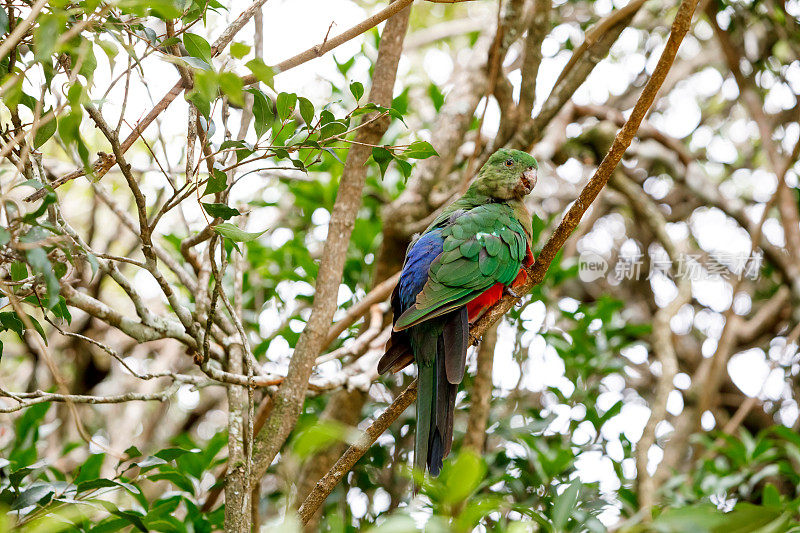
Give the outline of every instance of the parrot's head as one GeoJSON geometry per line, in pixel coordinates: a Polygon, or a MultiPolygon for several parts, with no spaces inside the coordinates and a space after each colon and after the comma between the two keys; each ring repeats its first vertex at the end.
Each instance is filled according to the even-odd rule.
{"type": "Polygon", "coordinates": [[[536,183],[538,164],[534,157],[524,151],[509,149],[500,149],[491,156],[481,169],[476,180],[472,186],[476,192],[489,197],[501,200],[521,199],[532,191],[536,183]]]}

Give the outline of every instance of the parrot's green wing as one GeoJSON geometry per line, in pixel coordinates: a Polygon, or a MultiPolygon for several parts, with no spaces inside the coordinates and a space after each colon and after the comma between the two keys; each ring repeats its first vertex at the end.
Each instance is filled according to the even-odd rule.
{"type": "Polygon", "coordinates": [[[514,280],[526,255],[528,244],[523,226],[515,217],[511,207],[502,203],[488,203],[465,211],[449,221],[441,231],[444,238],[443,251],[431,264],[426,284],[417,296],[415,304],[404,312],[395,323],[394,329],[399,331],[434,317],[439,316],[466,304],[496,283],[509,284],[514,280]]]}

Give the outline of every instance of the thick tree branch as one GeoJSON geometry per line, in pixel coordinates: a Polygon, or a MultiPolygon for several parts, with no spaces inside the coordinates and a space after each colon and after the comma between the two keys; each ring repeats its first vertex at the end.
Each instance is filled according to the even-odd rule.
{"type": "MultiPolygon", "coordinates": [[[[366,175],[365,163],[372,151],[368,145],[377,144],[388,124],[383,120],[373,122],[367,127],[359,129],[355,140],[362,144],[354,144],[349,151],[332,213],[316,284],[314,304],[310,317],[296,345],[286,377],[274,398],[275,406],[269,420],[257,435],[254,449],[252,485],[258,483],[293,428],[300,413],[309,378],[316,359],[324,345],[336,307],[337,297],[346,255],[357,212],[359,208],[366,175]]],[[[385,26],[379,48],[369,100],[377,104],[386,106],[390,105],[404,37],[407,30],[410,8],[398,10],[385,26]]],[[[393,4],[408,5],[408,0],[399,0],[393,4]]]]}
{"type": "Polygon", "coordinates": [[[497,332],[498,324],[494,324],[484,335],[478,348],[477,359],[477,367],[470,394],[470,408],[466,431],[462,445],[466,449],[471,449],[478,455],[483,453],[486,443],[486,430],[490,412],[493,384],[493,366],[494,356],[497,340],[497,332]]]}

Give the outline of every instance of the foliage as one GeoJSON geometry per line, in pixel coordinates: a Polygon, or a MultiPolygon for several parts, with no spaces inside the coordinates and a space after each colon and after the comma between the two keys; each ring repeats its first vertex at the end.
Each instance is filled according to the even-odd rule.
{"type": "MultiPolygon", "coordinates": [[[[620,12],[618,2],[554,1],[541,33],[538,76],[529,63],[536,2],[469,2],[454,5],[415,2],[391,104],[371,101],[383,24],[287,74],[265,58],[263,42],[282,52],[294,36],[333,37],[347,28],[337,11],[333,28],[323,7],[283,18],[267,2],[262,23],[248,23],[220,42],[245,5],[194,1],[45,2],[20,34],[36,2],[14,0],[0,8],[0,368],[0,531],[215,531],[231,525],[224,488],[259,441],[258,429],[310,320],[332,215],[345,189],[344,164],[362,131],[386,126],[380,141],[366,145],[365,180],[338,286],[328,287],[338,308],[332,322],[344,321],[363,297],[398,268],[408,242],[463,185],[496,141],[511,145],[555,101],[567,101],[526,140],[542,165],[532,203],[536,255],[605,153],[647,78],[669,31],[674,9],[649,1],[625,27],[602,24],[620,12]],[[521,84],[533,72],[535,92],[532,116],[520,116],[521,84]],[[572,75],[587,81],[567,93],[560,72],[575,52],[572,75]],[[584,41],[592,27],[604,28],[602,38],[584,41]],[[255,376],[269,385],[240,387],[255,376]],[[596,48],[619,29],[606,50],[596,48]]],[[[709,2],[681,49],[679,60],[618,172],[535,289],[499,326],[486,427],[475,427],[467,415],[478,404],[476,366],[471,363],[458,399],[454,450],[437,479],[422,479],[410,471],[415,416],[411,408],[393,423],[326,499],[316,525],[323,531],[674,532],[800,532],[800,440],[798,436],[797,283],[797,159],[800,29],[796,2],[709,2]],[[669,248],[700,258],[703,272],[723,271],[721,278],[691,280],[691,296],[666,321],[676,376],[655,339],[662,314],[679,291],[676,272],[639,279],[614,279],[613,262],[643,255],[646,269],[669,248]],[[752,280],[721,256],[732,247],[763,252],[765,265],[752,280]],[[613,266],[602,279],[582,280],[578,258],[588,250],[613,266]],[[648,450],[639,445],[649,417],[658,413],[661,387],[668,392],[648,450]],[[464,443],[476,430],[487,437],[482,454],[474,455],[464,443]],[[747,380],[736,377],[736,360],[756,357],[747,380]],[[657,481],[652,495],[642,485],[642,461],[657,481]]],[[[382,301],[347,325],[323,350],[295,427],[260,482],[254,507],[265,531],[299,529],[295,511],[307,492],[360,433],[413,378],[413,370],[375,379],[369,362],[383,349],[388,307],[382,301]]],[[[366,17],[385,7],[371,2],[342,2],[366,17]]]]}
{"type": "Polygon", "coordinates": [[[209,513],[201,511],[203,504],[197,496],[205,474],[225,461],[217,457],[226,443],[226,434],[220,433],[206,443],[203,449],[195,447],[187,437],[180,437],[178,446],[163,449],[146,457],[134,446],[126,450],[123,457],[116,461],[105,453],[92,453],[71,471],[62,470],[57,464],[67,459],[80,443],[66,443],[54,462],[38,457],[39,438],[43,438],[39,426],[52,404],[41,403],[25,412],[15,423],[16,439],[4,449],[2,464],[3,477],[0,483],[0,504],[16,517],[15,527],[25,531],[116,531],[130,529],[134,531],[193,532],[212,531],[222,527],[221,507],[209,513]]]}

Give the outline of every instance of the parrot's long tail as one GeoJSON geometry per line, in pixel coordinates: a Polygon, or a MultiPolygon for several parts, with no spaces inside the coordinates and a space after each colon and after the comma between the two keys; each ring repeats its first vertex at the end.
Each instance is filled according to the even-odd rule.
{"type": "Polygon", "coordinates": [[[418,364],[417,422],[415,445],[415,467],[421,471],[427,468],[431,475],[438,475],[442,467],[443,459],[449,454],[452,445],[455,403],[458,387],[463,378],[468,340],[468,321],[466,307],[444,316],[444,329],[432,328],[418,337],[419,342],[413,343],[420,353],[415,354],[418,364]],[[429,361],[433,364],[419,364],[420,361],[429,361]]]}

